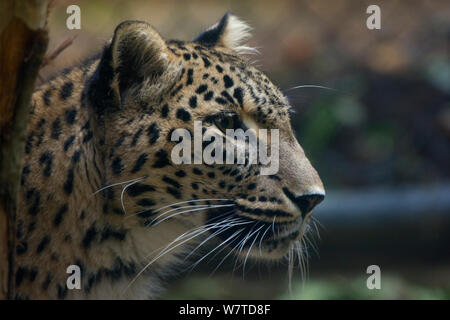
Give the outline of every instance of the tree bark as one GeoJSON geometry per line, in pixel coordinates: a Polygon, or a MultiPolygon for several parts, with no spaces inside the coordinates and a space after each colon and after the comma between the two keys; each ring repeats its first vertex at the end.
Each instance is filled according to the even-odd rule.
{"type": "Polygon", "coordinates": [[[46,30],[47,0],[0,0],[0,7],[0,298],[14,298],[14,283],[12,277],[12,273],[14,265],[15,241],[15,224],[18,194],[25,142],[25,137],[31,98],[40,66],[48,44],[48,34],[46,30]]]}

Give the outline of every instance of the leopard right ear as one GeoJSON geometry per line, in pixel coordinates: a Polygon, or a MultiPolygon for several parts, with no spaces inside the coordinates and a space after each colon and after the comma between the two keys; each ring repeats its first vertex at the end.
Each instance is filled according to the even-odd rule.
{"type": "Polygon", "coordinates": [[[122,98],[125,92],[135,85],[147,80],[155,81],[162,75],[169,65],[169,57],[170,53],[164,40],[156,30],[152,26],[145,22],[141,21],[125,21],[118,25],[115,30],[114,35],[111,41],[105,48],[94,78],[91,85],[94,87],[90,91],[91,101],[100,103],[103,105],[113,105],[120,108],[122,98]]]}

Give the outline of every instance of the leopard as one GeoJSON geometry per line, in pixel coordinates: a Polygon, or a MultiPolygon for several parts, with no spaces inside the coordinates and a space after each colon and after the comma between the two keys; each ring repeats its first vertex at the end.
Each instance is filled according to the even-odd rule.
{"type": "Polygon", "coordinates": [[[15,299],[157,299],[163,294],[166,283],[192,261],[197,263],[206,258],[199,248],[211,239],[219,243],[218,249],[238,260],[279,261],[299,245],[309,224],[314,207],[324,199],[325,191],[322,181],[296,138],[291,124],[289,99],[251,61],[255,49],[248,45],[251,27],[235,15],[228,13],[191,41],[167,40],[151,25],[143,21],[124,21],[117,26],[112,36],[97,53],[61,72],[38,87],[31,99],[20,185],[16,227],[13,282],[15,299]],[[262,163],[187,163],[175,164],[172,158],[174,130],[182,128],[192,133],[195,121],[202,121],[202,130],[211,129],[226,140],[226,129],[278,129],[279,166],[277,174],[262,175],[262,163]]]}

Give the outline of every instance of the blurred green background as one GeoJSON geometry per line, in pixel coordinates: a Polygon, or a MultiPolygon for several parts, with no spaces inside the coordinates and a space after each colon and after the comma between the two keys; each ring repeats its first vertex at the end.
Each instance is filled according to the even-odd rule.
{"type": "Polygon", "coordinates": [[[252,261],[243,274],[242,267],[233,273],[234,261],[227,261],[214,275],[209,276],[221,257],[208,263],[201,263],[193,272],[176,275],[164,297],[171,299],[195,298],[202,299],[226,298],[243,299],[450,299],[450,293],[450,69],[449,50],[450,28],[450,6],[448,1],[376,1],[381,9],[381,30],[368,30],[366,26],[366,8],[374,1],[233,1],[112,1],[54,1],[50,22],[50,52],[65,40],[76,35],[74,42],[40,73],[45,78],[99,50],[112,34],[116,24],[128,19],[146,20],[157,28],[165,38],[189,40],[214,23],[226,12],[232,12],[250,24],[254,29],[250,45],[259,48],[260,54],[252,59],[288,96],[295,110],[292,120],[298,139],[321,176],[327,190],[327,198],[314,214],[320,224],[320,236],[312,235],[317,250],[309,246],[309,276],[301,281],[300,272],[296,270],[290,293],[288,289],[287,265],[283,263],[269,266],[252,261]],[[69,4],[78,4],[81,9],[81,30],[69,30],[65,27],[66,9],[69,4]],[[373,263],[381,267],[382,290],[368,290],[366,268],[373,263]],[[332,89],[306,88],[292,89],[302,85],[321,85],[332,89]]]}

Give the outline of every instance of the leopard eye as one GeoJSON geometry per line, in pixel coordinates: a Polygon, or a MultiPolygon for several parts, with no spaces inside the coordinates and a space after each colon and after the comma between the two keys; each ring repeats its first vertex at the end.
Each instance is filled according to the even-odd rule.
{"type": "Polygon", "coordinates": [[[226,129],[233,129],[235,130],[239,128],[243,128],[242,123],[239,118],[237,114],[233,113],[224,113],[219,115],[214,119],[214,123],[218,129],[219,129],[223,132],[226,133],[226,129]]]}

